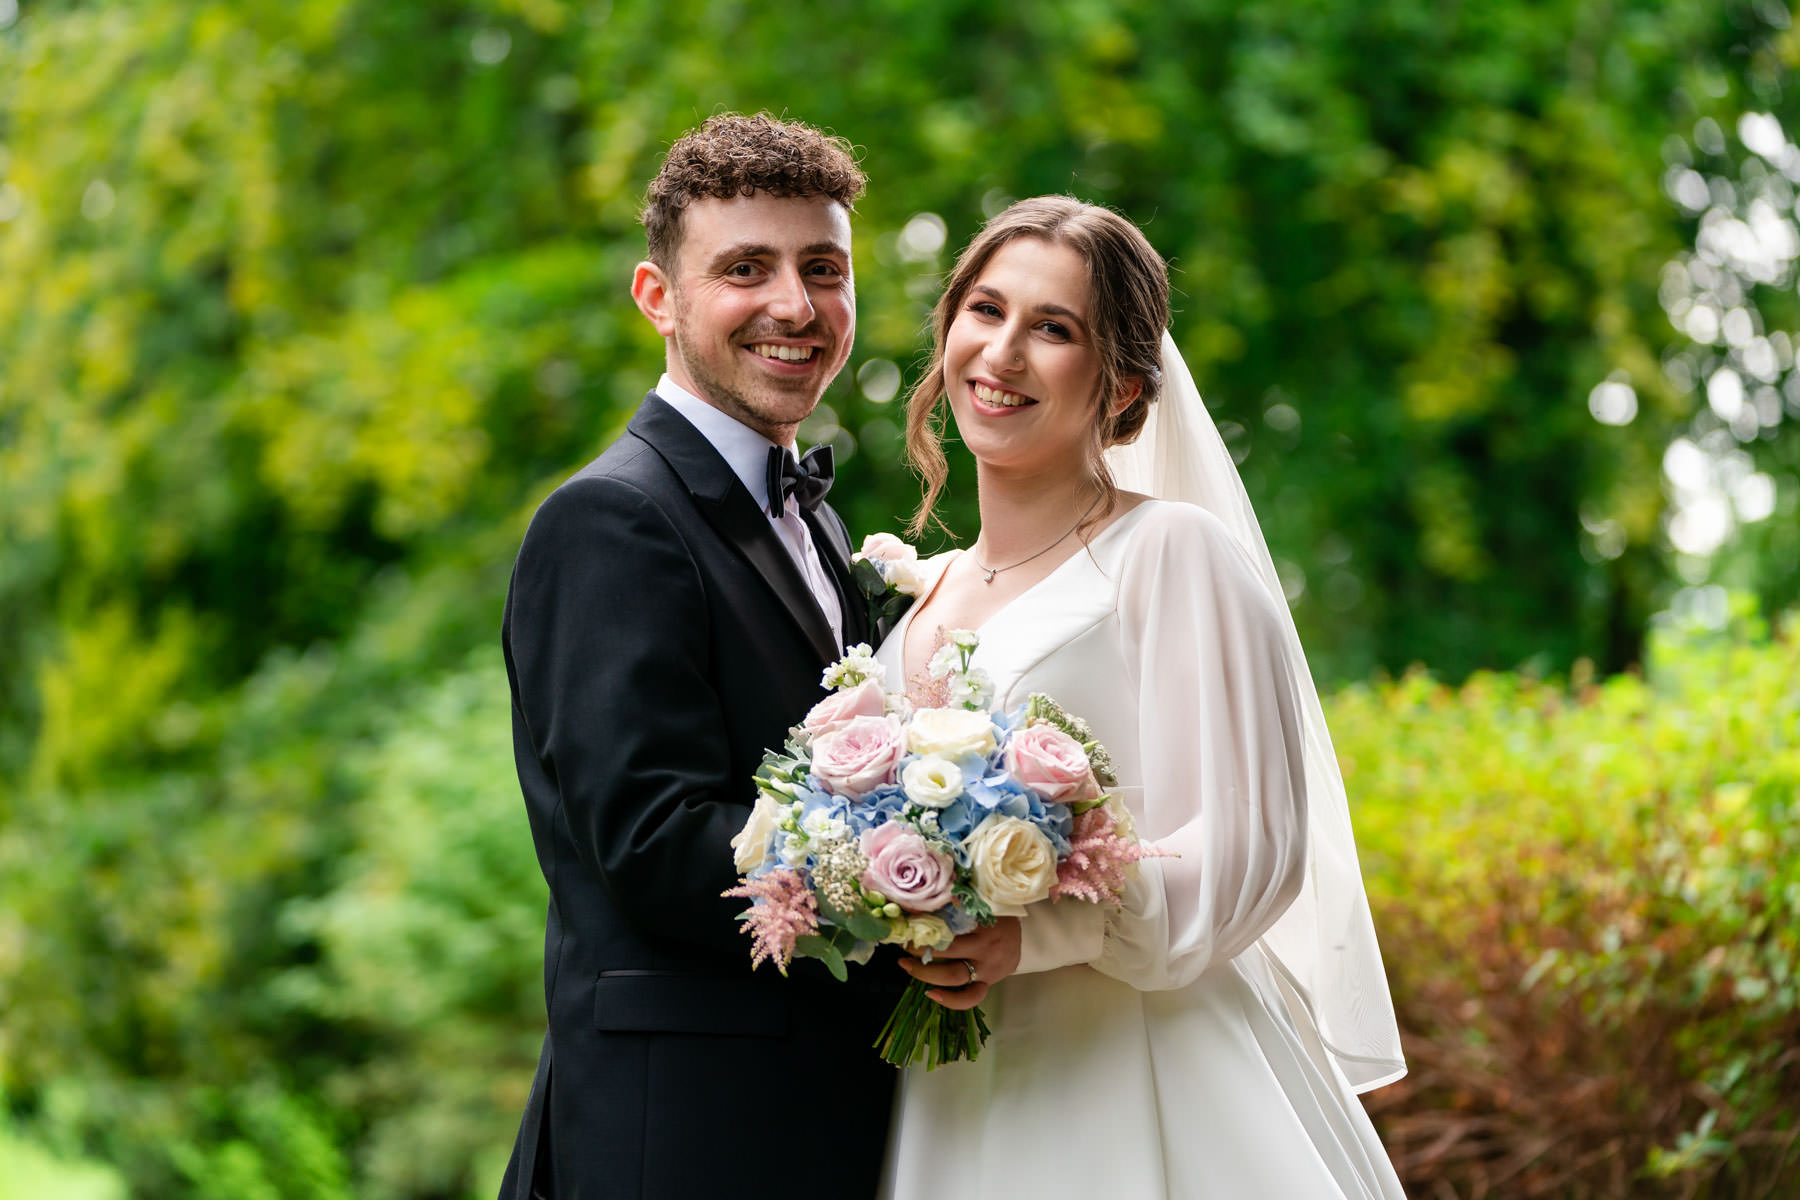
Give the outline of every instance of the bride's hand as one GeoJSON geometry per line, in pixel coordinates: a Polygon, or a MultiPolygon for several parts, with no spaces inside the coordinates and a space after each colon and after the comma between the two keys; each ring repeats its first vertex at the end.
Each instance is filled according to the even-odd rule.
{"type": "Polygon", "coordinates": [[[934,954],[930,963],[904,955],[900,960],[901,966],[915,978],[934,986],[927,994],[934,1001],[948,1008],[963,1010],[975,1007],[985,998],[990,986],[1016,971],[1020,961],[1021,931],[1019,918],[1003,917],[992,924],[956,938],[946,950],[934,954]]]}

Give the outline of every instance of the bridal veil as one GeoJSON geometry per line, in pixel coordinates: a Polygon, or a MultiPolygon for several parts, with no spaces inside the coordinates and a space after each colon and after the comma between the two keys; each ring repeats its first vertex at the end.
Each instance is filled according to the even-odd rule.
{"type": "Polygon", "coordinates": [[[1162,499],[1190,503],[1212,512],[1244,548],[1280,613],[1284,648],[1292,664],[1302,712],[1308,821],[1306,874],[1300,895],[1261,939],[1287,978],[1289,1004],[1300,1006],[1351,1085],[1360,1093],[1393,1081],[1405,1072],[1395,1017],[1356,854],[1346,794],[1318,696],[1270,553],[1240,476],[1172,337],[1165,331],[1162,346],[1163,388],[1138,439],[1107,451],[1108,465],[1118,486],[1162,499]]]}

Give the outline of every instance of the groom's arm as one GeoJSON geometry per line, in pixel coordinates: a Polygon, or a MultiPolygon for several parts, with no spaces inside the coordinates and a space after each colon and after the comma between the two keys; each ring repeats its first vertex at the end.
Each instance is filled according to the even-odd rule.
{"type": "Polygon", "coordinates": [[[710,628],[705,595],[694,560],[676,528],[645,493],[615,479],[588,476],[563,486],[540,507],[523,542],[509,598],[504,632],[515,697],[530,747],[559,802],[577,854],[627,919],[641,930],[743,953],[734,917],[743,905],[719,895],[736,882],[729,843],[749,812],[751,781],[730,778],[723,706],[710,676],[710,628]]]}

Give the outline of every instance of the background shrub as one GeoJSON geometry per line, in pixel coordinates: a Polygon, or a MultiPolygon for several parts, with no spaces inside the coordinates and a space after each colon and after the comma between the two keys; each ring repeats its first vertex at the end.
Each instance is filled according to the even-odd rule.
{"type": "Polygon", "coordinates": [[[1412,1070],[1405,1080],[1368,1098],[1389,1146],[1415,1194],[1470,1196],[1790,1196],[1800,1175],[1800,986],[1800,646],[1791,634],[1768,642],[1749,617],[1726,636],[1658,636],[1648,678],[1624,675],[1597,684],[1484,673],[1453,689],[1420,674],[1339,693],[1331,707],[1333,735],[1354,797],[1358,836],[1412,1070]]]}

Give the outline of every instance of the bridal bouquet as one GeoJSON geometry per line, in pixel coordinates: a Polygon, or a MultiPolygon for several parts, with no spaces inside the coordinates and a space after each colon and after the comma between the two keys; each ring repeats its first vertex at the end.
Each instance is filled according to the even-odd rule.
{"type": "MultiPolygon", "coordinates": [[[[817,958],[839,980],[847,978],[846,963],[865,963],[877,945],[891,942],[927,960],[959,935],[1003,916],[1026,916],[1028,904],[1048,898],[1117,904],[1132,865],[1153,852],[1138,842],[1128,810],[1104,789],[1117,785],[1107,755],[1084,724],[1041,693],[1010,712],[990,712],[993,687],[983,670],[969,666],[977,635],[951,632],[928,668],[944,699],[943,706],[913,708],[900,691],[883,689],[883,669],[864,644],[827,669],[822,682],[833,691],[790,731],[782,752],[769,751],[754,778],[759,797],[745,826],[732,842],[741,885],[724,894],[752,901],[740,919],[753,940],[752,964],[771,961],[784,973],[794,957],[817,958]]],[[[977,1055],[990,1030],[979,1008],[956,1012],[929,1001],[926,983],[912,981],[876,1043],[885,1060],[899,1066],[923,1060],[928,1068],[977,1055]]]]}

